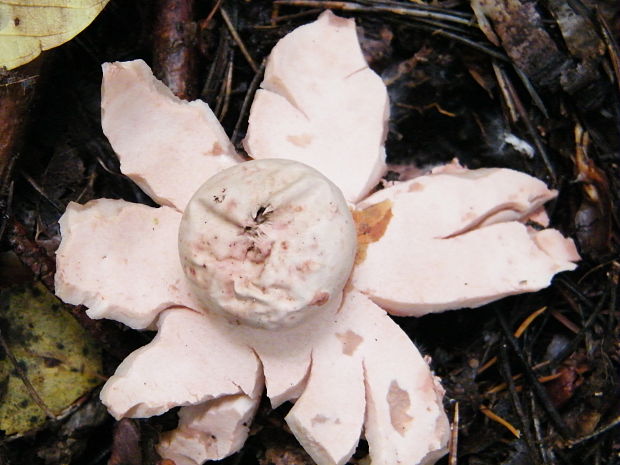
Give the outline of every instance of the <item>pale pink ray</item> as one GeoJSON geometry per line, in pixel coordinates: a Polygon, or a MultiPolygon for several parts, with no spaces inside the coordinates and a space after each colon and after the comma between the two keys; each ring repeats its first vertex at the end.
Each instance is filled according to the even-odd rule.
{"type": "Polygon", "coordinates": [[[386,171],[384,146],[389,104],[386,89],[381,79],[366,64],[357,39],[354,20],[339,18],[327,10],[314,22],[296,29],[277,43],[269,57],[261,90],[257,92],[250,114],[248,132],[244,145],[247,151],[253,158],[287,158],[305,163],[319,170],[339,187],[349,202],[357,202],[375,186],[386,171]]]}
{"type": "Polygon", "coordinates": [[[243,160],[237,154],[219,122],[207,104],[199,100],[188,102],[179,99],[162,83],[154,77],[149,67],[141,60],[103,64],[102,105],[102,127],[121,163],[121,170],[145,191],[156,203],[174,207],[182,212],[194,192],[212,175],[243,160]]]}
{"type": "Polygon", "coordinates": [[[243,395],[254,396],[262,377],[261,366],[255,355],[247,346],[235,343],[227,334],[228,326],[218,317],[199,313],[181,307],[169,309],[162,313],[157,322],[158,332],[153,341],[129,355],[120,365],[101,391],[101,400],[115,418],[130,417],[148,417],[163,413],[173,407],[199,404],[226,396],[243,395]]]}
{"type": "Polygon", "coordinates": [[[437,378],[432,374],[428,365],[406,334],[395,324],[385,312],[367,299],[359,299],[358,312],[364,312],[365,325],[357,330],[364,339],[364,372],[366,387],[366,418],[364,426],[365,436],[369,444],[369,452],[373,465],[418,465],[431,464],[446,453],[449,434],[449,425],[442,403],[444,392],[437,378]]]}
{"type": "Polygon", "coordinates": [[[357,332],[356,326],[364,326],[367,320],[364,309],[358,307],[357,295],[346,295],[338,314],[327,319],[321,329],[322,337],[318,338],[312,354],[312,365],[308,381],[304,391],[287,416],[286,420],[293,433],[304,448],[318,465],[344,465],[355,451],[360,437],[364,419],[365,403],[365,391],[362,358],[364,351],[363,340],[357,332]]]}
{"type": "Polygon", "coordinates": [[[250,395],[244,394],[223,397],[209,401],[203,404],[183,407],[179,410],[179,423],[177,428],[162,435],[156,451],[163,457],[173,460],[176,465],[199,465],[208,460],[220,460],[240,450],[248,436],[250,425],[260,401],[263,388],[263,381],[262,376],[257,378],[257,382],[253,391],[250,395]]]}
{"type": "Polygon", "coordinates": [[[92,319],[109,318],[123,323],[133,328],[140,329],[148,327],[162,310],[173,305],[183,305],[196,309],[200,308],[187,285],[177,252],[177,233],[182,214],[169,207],[154,208],[121,200],[99,199],[83,205],[71,203],[59,221],[63,240],[57,252],[57,270],[55,278],[55,293],[67,303],[89,306],[87,313],[92,319]]]}
{"type": "Polygon", "coordinates": [[[506,169],[457,170],[453,169],[416,178],[382,190],[360,203],[358,210],[375,211],[381,218],[365,218],[368,243],[362,244],[352,278],[353,285],[383,307],[396,314],[418,316],[426,313],[466,307],[476,307],[508,295],[535,291],[548,286],[554,274],[575,268],[579,256],[572,241],[557,233],[540,236],[544,240],[535,240],[538,234],[521,223],[534,218],[544,223],[547,217],[539,212],[543,203],[556,195],[541,182],[525,174],[506,169]]]}
{"type": "Polygon", "coordinates": [[[296,400],[306,386],[307,379],[311,364],[312,347],[322,331],[321,325],[325,322],[321,319],[314,318],[296,327],[278,329],[277,331],[245,327],[239,326],[234,336],[247,343],[255,352],[262,363],[265,379],[266,390],[273,409],[287,401],[296,400]]]}

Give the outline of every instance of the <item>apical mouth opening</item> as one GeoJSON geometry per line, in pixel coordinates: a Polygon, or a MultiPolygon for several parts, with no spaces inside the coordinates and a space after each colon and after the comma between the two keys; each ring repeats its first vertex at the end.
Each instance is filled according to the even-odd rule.
{"type": "Polygon", "coordinates": [[[243,230],[244,234],[255,237],[259,236],[261,233],[259,226],[267,222],[274,211],[270,204],[259,206],[256,212],[252,217],[253,224],[244,226],[243,230]]]}
{"type": "Polygon", "coordinates": [[[256,213],[253,218],[254,222],[258,225],[262,224],[268,220],[271,215],[274,211],[269,203],[266,205],[261,205],[258,209],[256,213]]]}

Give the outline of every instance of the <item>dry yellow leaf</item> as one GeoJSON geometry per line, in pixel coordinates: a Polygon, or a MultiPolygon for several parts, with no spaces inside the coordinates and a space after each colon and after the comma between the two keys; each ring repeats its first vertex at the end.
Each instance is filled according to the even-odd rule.
{"type": "Polygon", "coordinates": [[[109,0],[0,0],[0,67],[5,67],[9,70],[29,62],[38,56],[41,52],[65,43],[86,28],[102,10],[109,0]]]}

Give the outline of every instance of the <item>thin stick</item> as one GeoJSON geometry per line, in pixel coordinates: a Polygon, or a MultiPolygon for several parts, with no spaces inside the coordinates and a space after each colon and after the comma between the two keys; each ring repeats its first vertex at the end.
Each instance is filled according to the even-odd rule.
{"type": "Polygon", "coordinates": [[[496,310],[496,315],[508,343],[519,361],[522,365],[529,382],[534,392],[554,425],[562,437],[567,438],[571,436],[570,430],[552,403],[545,389],[538,380],[536,375],[525,359],[517,341],[512,334],[505,318],[502,312],[496,310]]]}
{"type": "Polygon", "coordinates": [[[453,420],[451,426],[449,446],[449,452],[448,465],[457,465],[458,458],[457,454],[458,450],[458,438],[459,422],[460,418],[459,413],[459,405],[458,400],[454,406],[453,420]]]}
{"type": "Polygon", "coordinates": [[[551,361],[550,368],[554,369],[565,359],[576,350],[577,347],[585,336],[588,329],[594,322],[602,310],[607,299],[607,292],[605,292],[588,318],[579,331],[575,336],[559,354],[551,361]]]}
{"type": "Polygon", "coordinates": [[[284,5],[308,7],[319,7],[327,9],[337,9],[347,11],[377,13],[390,13],[403,16],[410,16],[420,18],[424,18],[447,21],[474,27],[477,25],[470,14],[469,16],[449,14],[438,8],[417,6],[412,5],[403,7],[373,4],[372,6],[367,6],[352,2],[342,1],[308,0],[276,0],[275,5],[284,5]]]}
{"type": "Polygon", "coordinates": [[[241,126],[246,119],[246,117],[259,85],[263,77],[266,64],[266,60],[263,60],[259,69],[250,83],[240,110],[239,115],[232,134],[231,141],[235,146],[239,143],[238,137],[241,126]]]}
{"type": "Polygon", "coordinates": [[[24,384],[27,390],[34,401],[45,413],[48,418],[54,419],[55,415],[49,408],[41,398],[30,381],[26,373],[18,362],[3,336],[2,330],[0,328],[0,345],[1,345],[16,371],[18,376],[24,384]]]}
{"type": "Polygon", "coordinates": [[[208,25],[215,15],[220,8],[223,1],[224,0],[217,0],[215,4],[203,22],[204,25],[208,25]]]}
{"type": "Polygon", "coordinates": [[[521,423],[521,429],[524,435],[526,445],[530,456],[535,464],[539,464],[540,460],[536,452],[535,443],[533,438],[519,397],[512,376],[511,368],[509,363],[507,346],[504,341],[500,341],[499,347],[500,351],[499,360],[500,358],[500,371],[507,383],[513,407],[521,423]]]}
{"type": "Polygon", "coordinates": [[[483,405],[480,405],[479,410],[486,416],[490,419],[500,424],[510,431],[518,440],[521,436],[521,432],[505,419],[496,414],[491,410],[487,407],[483,405]]]}
{"type": "Polygon", "coordinates": [[[549,115],[544,103],[536,90],[525,73],[520,69],[513,63],[513,69],[519,77],[521,81],[524,85],[531,97],[534,103],[539,109],[545,118],[545,119],[549,119],[549,115]]]}
{"type": "Polygon", "coordinates": [[[527,394],[529,402],[530,410],[530,416],[532,419],[533,428],[535,436],[535,443],[538,447],[538,451],[543,462],[546,465],[549,463],[547,451],[543,437],[542,429],[540,423],[539,415],[538,415],[536,402],[534,396],[532,392],[528,390],[527,394]]]}
{"type": "MultiPolygon", "coordinates": [[[[531,313],[521,324],[514,333],[515,338],[520,338],[533,321],[547,309],[547,305],[531,313]]],[[[483,365],[479,368],[477,374],[480,374],[485,371],[492,366],[497,362],[497,357],[495,356],[490,359],[483,365]]]]}
{"type": "Polygon", "coordinates": [[[219,11],[233,39],[239,47],[246,60],[254,72],[258,72],[258,67],[256,63],[252,57],[231,21],[230,17],[224,7],[220,7],[219,11]]]}
{"type": "Polygon", "coordinates": [[[218,119],[221,121],[224,119],[228,111],[230,101],[230,97],[232,89],[233,73],[233,62],[232,59],[229,63],[226,75],[226,78],[223,84],[224,86],[224,95],[223,102],[221,110],[218,115],[218,119]]]}
{"type": "Polygon", "coordinates": [[[64,212],[64,207],[49,197],[43,189],[29,174],[24,171],[19,171],[22,176],[31,186],[37,193],[60,213],[64,212]]]}
{"type": "Polygon", "coordinates": [[[573,447],[582,443],[587,440],[592,439],[616,427],[620,426],[620,416],[613,418],[612,420],[602,427],[597,429],[593,432],[585,436],[571,440],[567,441],[566,444],[569,447],[573,447]]]}
{"type": "Polygon", "coordinates": [[[500,68],[500,73],[502,74],[508,93],[509,93],[517,111],[524,123],[527,131],[533,140],[553,183],[556,184],[557,180],[557,175],[544,145],[541,140],[537,131],[529,117],[529,116],[519,97],[517,92],[505,71],[500,68]]]}

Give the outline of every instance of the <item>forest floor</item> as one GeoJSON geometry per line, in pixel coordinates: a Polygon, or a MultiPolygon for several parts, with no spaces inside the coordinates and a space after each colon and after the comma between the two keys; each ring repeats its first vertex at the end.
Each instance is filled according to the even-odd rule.
{"type": "MultiPolygon", "coordinates": [[[[42,287],[31,287],[36,279],[53,290],[54,253],[60,242],[58,220],[69,202],[105,197],[147,203],[151,201],[119,171],[118,161],[100,127],[101,62],[144,58],[180,97],[207,101],[241,152],[249,107],[262,75],[264,60],[277,40],[298,25],[314,20],[323,7],[356,19],[362,47],[371,67],[386,81],[391,101],[391,120],[387,143],[390,181],[417,169],[458,159],[468,167],[507,167],[533,174],[560,192],[549,208],[552,225],[576,240],[582,259],[577,270],[559,275],[548,290],[510,298],[477,309],[396,320],[426,356],[446,389],[446,408],[458,432],[458,444],[439,464],[479,465],[620,464],[620,315],[617,296],[620,275],[618,205],[620,189],[620,15],[618,2],[486,0],[440,0],[429,5],[406,0],[304,1],[134,1],[112,0],[90,27],[73,40],[14,71],[0,73],[0,209],[0,287],[1,293],[0,341],[4,353],[0,396],[7,409],[0,408],[0,426],[5,432],[0,447],[0,464],[151,465],[159,461],[153,448],[158,432],[174,426],[174,415],[115,423],[97,399],[102,380],[113,373],[121,358],[150,337],[115,324],[89,321],[82,308],[68,307],[100,350],[87,393],[61,410],[33,413],[25,424],[12,424],[12,388],[28,393],[20,402],[44,410],[36,386],[15,388],[9,377],[22,377],[13,347],[32,343],[7,315],[18,285],[23,298],[39,299],[42,287]]],[[[273,411],[263,401],[244,449],[223,464],[300,465],[312,463],[283,424],[288,405],[273,411]]],[[[354,463],[365,463],[363,443],[354,457],[354,463]]]]}

